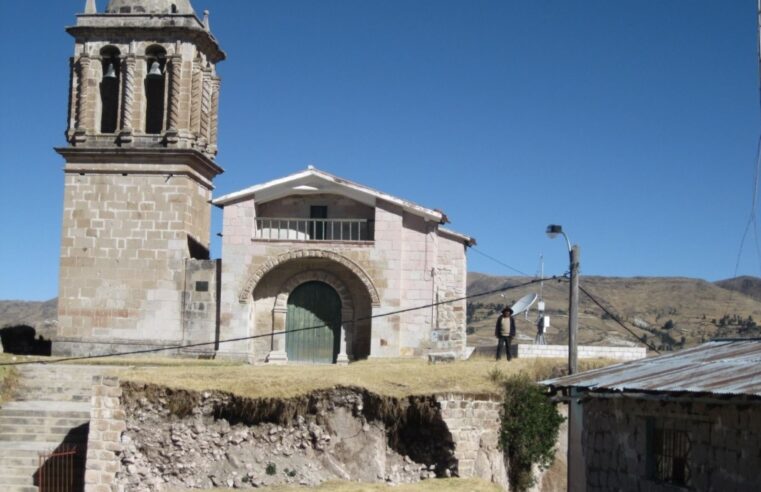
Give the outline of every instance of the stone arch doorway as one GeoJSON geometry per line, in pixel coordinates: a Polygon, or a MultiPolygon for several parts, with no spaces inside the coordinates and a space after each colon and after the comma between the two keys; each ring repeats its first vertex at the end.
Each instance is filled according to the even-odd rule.
{"type": "Polygon", "coordinates": [[[362,280],[356,276],[354,272],[342,264],[329,259],[308,257],[282,263],[266,273],[253,288],[253,304],[249,322],[253,324],[252,330],[255,335],[271,334],[269,338],[260,337],[254,340],[253,351],[262,362],[277,364],[288,363],[289,359],[286,348],[286,333],[288,322],[288,299],[297,288],[306,282],[321,282],[331,287],[339,295],[341,306],[341,320],[340,351],[334,363],[342,364],[367,358],[370,354],[372,331],[372,323],[371,318],[373,306],[372,295],[362,280]]]}
{"type": "Polygon", "coordinates": [[[286,319],[286,351],[289,361],[307,363],[323,363],[328,364],[336,362],[340,349],[342,305],[339,295],[331,286],[326,283],[318,281],[311,281],[302,284],[295,288],[288,297],[286,319]]]}

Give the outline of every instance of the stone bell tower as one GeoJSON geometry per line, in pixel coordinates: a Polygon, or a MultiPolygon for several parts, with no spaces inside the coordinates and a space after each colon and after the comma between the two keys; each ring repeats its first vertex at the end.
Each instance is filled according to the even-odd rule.
{"type": "Polygon", "coordinates": [[[65,158],[65,190],[59,285],[59,329],[53,348],[55,354],[92,354],[173,345],[186,340],[186,265],[194,260],[208,259],[210,226],[212,179],[223,171],[214,161],[217,151],[217,127],[220,81],[214,66],[226,57],[210,30],[207,15],[202,22],[194,12],[189,0],[110,0],[104,12],[98,12],[94,0],[87,0],[84,14],[78,15],[76,25],[66,28],[76,41],[71,66],[67,146],[55,150],[65,158]]]}

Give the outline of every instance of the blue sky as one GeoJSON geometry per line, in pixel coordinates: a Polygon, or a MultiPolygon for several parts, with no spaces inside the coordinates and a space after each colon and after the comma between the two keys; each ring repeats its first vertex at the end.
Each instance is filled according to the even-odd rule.
{"type": "MultiPolygon", "coordinates": [[[[210,8],[212,29],[230,58],[218,67],[222,77],[219,162],[227,171],[216,182],[218,195],[314,166],[448,213],[454,229],[476,236],[481,250],[533,275],[543,252],[548,273],[563,273],[567,260],[563,244],[545,237],[545,225],[559,222],[582,248],[582,273],[588,275],[696,277],[715,280],[732,276],[741,236],[750,211],[756,142],[759,134],[759,85],[755,1],[660,0],[618,1],[521,0],[192,0],[197,13],[210,8]]],[[[0,176],[4,185],[0,200],[0,299],[47,299],[56,295],[64,162],[51,148],[64,144],[68,66],[74,43],[64,30],[84,8],[85,0],[58,0],[39,2],[3,2],[0,41],[5,50],[0,90],[0,176]]],[[[741,259],[739,274],[760,275],[760,260],[749,242],[741,259]]],[[[509,275],[511,271],[471,252],[470,270],[509,275]]],[[[213,235],[220,231],[220,211],[214,211],[213,235]]],[[[217,241],[212,254],[221,254],[217,241]]]]}

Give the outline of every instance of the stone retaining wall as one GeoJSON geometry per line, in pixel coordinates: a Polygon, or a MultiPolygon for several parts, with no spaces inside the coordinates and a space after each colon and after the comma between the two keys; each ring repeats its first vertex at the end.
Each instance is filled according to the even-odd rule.
{"type": "Polygon", "coordinates": [[[458,461],[458,472],[460,477],[465,478],[477,477],[498,484],[507,491],[507,475],[503,454],[498,447],[501,402],[498,398],[489,396],[479,397],[450,394],[437,397],[443,419],[447,425],[455,445],[455,456],[458,461]]]}
{"type": "MultiPolygon", "coordinates": [[[[645,358],[647,354],[646,348],[642,347],[591,346],[578,346],[578,359],[603,358],[624,361],[635,360],[645,358]]],[[[519,344],[512,347],[513,354],[519,358],[568,358],[568,345],[539,345],[519,344]]]]}
{"type": "MultiPolygon", "coordinates": [[[[458,476],[465,478],[478,478],[498,484],[503,490],[508,490],[507,467],[503,454],[498,445],[500,426],[501,401],[497,396],[447,394],[435,397],[444,422],[453,442],[458,476]]],[[[95,376],[93,380],[93,391],[90,430],[88,445],[85,492],[122,492],[125,481],[117,479],[127,447],[123,448],[123,434],[127,429],[122,389],[117,377],[95,376]]],[[[235,434],[226,422],[213,423],[200,417],[206,413],[199,408],[193,411],[191,430],[209,427],[208,432],[217,432],[220,425],[230,430],[224,432],[231,436],[235,434]]],[[[149,402],[143,398],[143,403],[152,409],[145,415],[153,415],[154,410],[163,414],[169,412],[164,407],[167,402],[149,402]]],[[[265,438],[272,440],[273,430],[268,427],[258,430],[244,428],[248,432],[264,432],[265,438]]],[[[566,448],[561,435],[557,456],[565,456],[566,448]]],[[[174,436],[179,424],[166,421],[174,436]]],[[[270,424],[272,428],[280,429],[288,435],[290,428],[270,424]]],[[[293,467],[295,456],[287,453],[287,462],[293,467]]],[[[145,424],[152,428],[157,432],[156,422],[145,424]]],[[[138,419],[141,423],[147,417],[141,413],[138,419]]],[[[367,425],[362,430],[366,433],[373,427],[367,425]]],[[[543,474],[539,473],[538,477],[541,485],[543,474]]],[[[400,476],[394,481],[407,481],[400,476]]],[[[404,469],[410,466],[411,461],[404,464],[404,469]]],[[[544,490],[540,484],[535,490],[544,490]]],[[[393,456],[389,455],[385,460],[392,460],[393,456]]],[[[372,481],[375,475],[364,480],[372,481]]],[[[249,439],[253,444],[255,435],[249,439]]],[[[410,472],[419,473],[416,468],[410,472]]],[[[211,402],[216,397],[209,396],[211,402]]],[[[340,441],[337,435],[333,440],[340,441]]]]}
{"type": "Polygon", "coordinates": [[[126,415],[121,404],[122,389],[116,376],[93,376],[91,407],[91,416],[87,446],[87,454],[85,478],[85,492],[117,492],[115,477],[121,466],[119,456],[121,452],[121,434],[126,428],[126,415]]]}

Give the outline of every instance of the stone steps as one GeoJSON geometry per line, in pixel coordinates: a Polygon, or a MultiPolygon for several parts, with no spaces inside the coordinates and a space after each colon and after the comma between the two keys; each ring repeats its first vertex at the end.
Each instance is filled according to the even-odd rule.
{"type": "Polygon", "coordinates": [[[38,492],[38,487],[34,486],[25,486],[9,484],[4,483],[0,482],[0,489],[4,492],[38,492]]]}
{"type": "Polygon", "coordinates": [[[14,400],[6,403],[0,409],[0,492],[38,492],[33,480],[39,469],[40,453],[48,453],[59,448],[62,444],[86,447],[88,427],[82,427],[90,421],[91,377],[101,369],[87,366],[49,365],[41,366],[32,365],[19,367],[19,378],[14,400]]]}
{"type": "Polygon", "coordinates": [[[7,426],[21,427],[26,426],[32,426],[63,427],[72,428],[77,427],[87,422],[87,419],[79,418],[60,418],[49,416],[51,417],[28,417],[8,416],[2,415],[2,410],[0,410],[0,427],[7,426]]]}

